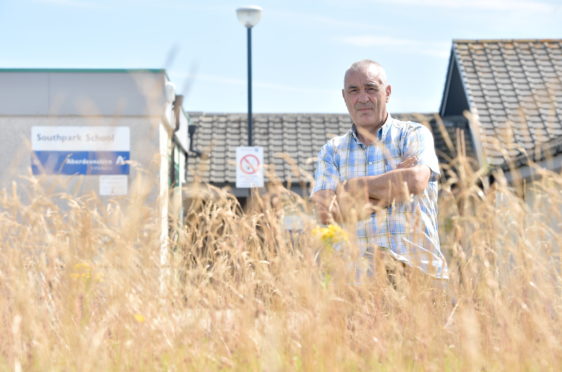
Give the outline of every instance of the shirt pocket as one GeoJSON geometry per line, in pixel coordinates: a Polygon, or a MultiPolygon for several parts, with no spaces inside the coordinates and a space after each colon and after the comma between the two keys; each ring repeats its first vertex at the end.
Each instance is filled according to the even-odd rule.
{"type": "Polygon", "coordinates": [[[340,164],[340,182],[354,178],[366,176],[366,155],[364,151],[360,149],[358,149],[345,154],[341,156],[339,164],[340,164]]]}
{"type": "Polygon", "coordinates": [[[373,176],[380,175],[387,172],[387,165],[385,161],[380,157],[377,158],[367,162],[366,167],[366,172],[368,176],[373,176]]]}

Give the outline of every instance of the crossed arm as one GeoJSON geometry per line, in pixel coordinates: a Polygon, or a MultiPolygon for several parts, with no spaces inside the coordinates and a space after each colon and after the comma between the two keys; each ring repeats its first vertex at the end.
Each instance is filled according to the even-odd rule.
{"type": "Polygon", "coordinates": [[[422,193],[428,184],[431,172],[427,165],[417,165],[416,157],[410,157],[401,162],[396,169],[380,175],[359,177],[348,180],[340,184],[336,190],[320,190],[313,194],[312,199],[315,205],[318,217],[323,225],[334,221],[343,222],[354,218],[365,218],[378,209],[386,207],[395,202],[407,201],[411,194],[416,195],[422,193]]]}

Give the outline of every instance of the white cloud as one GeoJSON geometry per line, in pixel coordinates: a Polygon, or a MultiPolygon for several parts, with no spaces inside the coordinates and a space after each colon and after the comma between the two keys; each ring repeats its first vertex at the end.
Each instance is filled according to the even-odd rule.
{"type": "Polygon", "coordinates": [[[360,22],[330,17],[316,14],[277,10],[271,11],[271,15],[290,19],[292,23],[296,20],[302,23],[313,24],[323,24],[334,27],[340,27],[356,29],[383,29],[380,25],[368,23],[360,23],[360,22]]]}
{"type": "Polygon", "coordinates": [[[362,35],[355,36],[341,37],[337,38],[337,40],[342,43],[358,47],[388,47],[407,53],[423,54],[442,58],[448,56],[450,51],[450,43],[432,42],[428,42],[410,39],[405,39],[386,36],[362,35]]]}
{"type": "Polygon", "coordinates": [[[383,36],[361,35],[357,36],[343,37],[337,39],[347,44],[361,47],[382,46],[405,46],[417,43],[412,40],[395,38],[391,37],[383,36]]]}
{"type": "MultiPolygon", "coordinates": [[[[173,78],[173,80],[178,81],[182,80],[190,82],[190,84],[196,85],[200,81],[212,83],[231,85],[243,87],[246,87],[247,83],[246,79],[235,78],[211,74],[191,74],[172,71],[168,71],[173,78]]],[[[322,89],[310,88],[299,86],[254,80],[253,87],[275,90],[276,91],[294,92],[325,93],[332,91],[328,89],[322,89]]]]}
{"type": "Polygon", "coordinates": [[[504,11],[517,11],[540,12],[550,12],[556,10],[556,5],[548,2],[537,0],[370,0],[379,3],[385,3],[424,7],[431,7],[453,9],[493,10],[504,11]]]}
{"type": "Polygon", "coordinates": [[[90,1],[78,0],[35,0],[35,2],[53,5],[59,6],[72,7],[91,8],[95,8],[100,7],[100,4],[95,3],[90,1]]]}
{"type": "Polygon", "coordinates": [[[192,83],[197,83],[197,81],[203,81],[231,85],[243,85],[247,83],[246,80],[241,79],[222,76],[210,74],[199,74],[201,73],[193,74],[189,74],[175,73],[170,71],[171,76],[173,74],[176,78],[181,79],[190,80],[194,82],[192,83]]]}

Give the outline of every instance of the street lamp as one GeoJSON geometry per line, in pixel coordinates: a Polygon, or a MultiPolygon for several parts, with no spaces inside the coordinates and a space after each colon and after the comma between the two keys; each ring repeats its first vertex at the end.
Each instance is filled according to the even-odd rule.
{"type": "Polygon", "coordinates": [[[248,72],[248,146],[252,146],[252,80],[251,47],[251,32],[252,28],[261,20],[262,8],[258,6],[247,6],[236,9],[238,19],[247,29],[247,50],[248,58],[247,56],[248,72]]]}

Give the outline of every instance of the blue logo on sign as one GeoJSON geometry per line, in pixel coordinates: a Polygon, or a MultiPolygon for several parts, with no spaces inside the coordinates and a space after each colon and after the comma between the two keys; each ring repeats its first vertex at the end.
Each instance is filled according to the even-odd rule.
{"type": "Polygon", "coordinates": [[[129,168],[130,152],[96,151],[98,152],[76,151],[35,151],[32,157],[32,173],[35,175],[44,174],[77,175],[118,175],[129,174],[129,168]]]}

